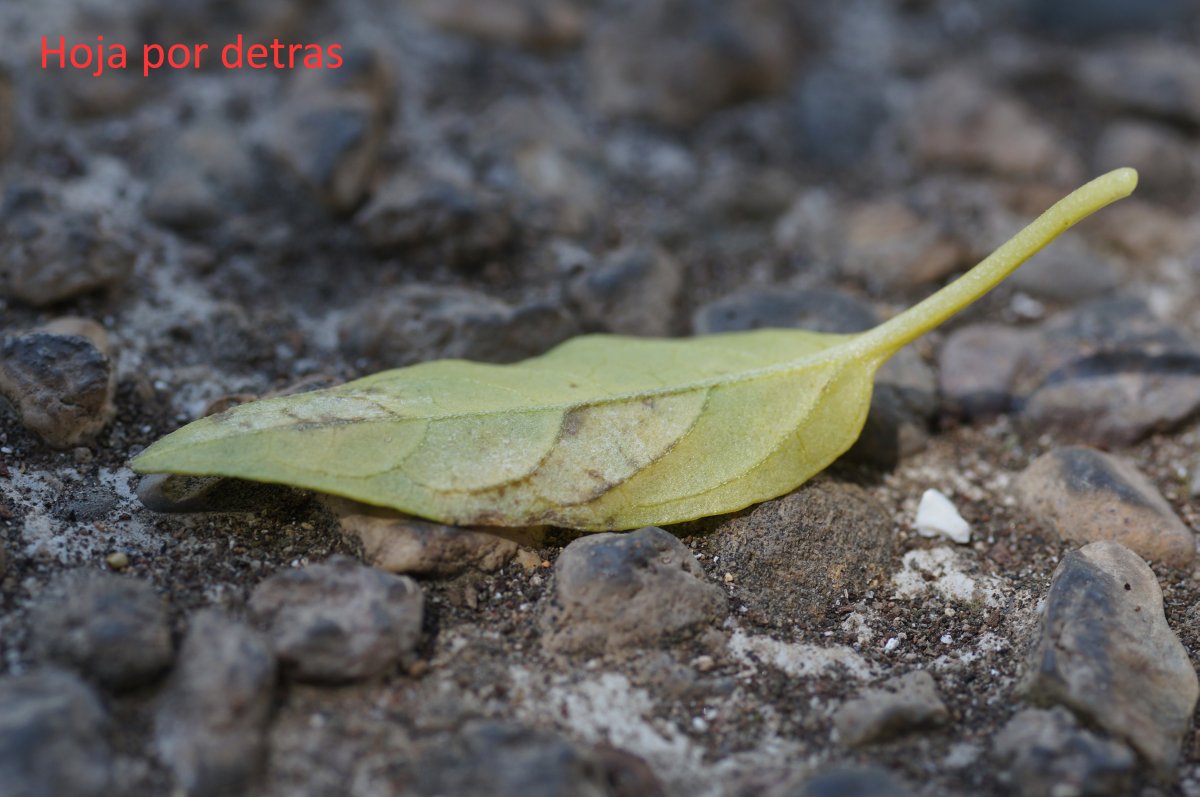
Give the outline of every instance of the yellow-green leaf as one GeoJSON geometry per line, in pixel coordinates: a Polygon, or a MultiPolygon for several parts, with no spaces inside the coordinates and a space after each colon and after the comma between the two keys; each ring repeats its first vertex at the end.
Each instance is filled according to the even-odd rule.
{"type": "Polygon", "coordinates": [[[448,360],[383,372],[327,390],[254,402],[193,423],[156,442],[131,463],[136,471],[225,476],[304,487],[455,524],[507,526],[550,524],[585,530],[616,530],[671,523],[732,511],[788,492],[830,464],[855,441],[866,418],[875,370],[898,349],[976,300],[1073,223],[1134,190],[1135,171],[1119,168],[1067,196],[967,274],[909,310],[862,335],[838,335],[776,329],[679,339],[644,339],[600,335],[575,338],[538,357],[507,366],[448,360]]]}

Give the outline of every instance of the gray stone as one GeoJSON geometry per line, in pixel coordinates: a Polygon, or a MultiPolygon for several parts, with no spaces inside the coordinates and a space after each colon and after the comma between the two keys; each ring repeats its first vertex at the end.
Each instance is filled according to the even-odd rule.
{"type": "Polygon", "coordinates": [[[708,166],[704,182],[693,200],[701,218],[720,224],[760,221],[772,221],[788,208],[794,199],[798,188],[795,178],[788,173],[771,167],[762,167],[727,156],[708,166]]]}
{"type": "Polygon", "coordinates": [[[722,588],[705,580],[704,573],[690,551],[677,538],[660,528],[650,527],[631,532],[594,534],[576,539],[565,548],[555,564],[555,596],[543,614],[541,624],[547,649],[570,653],[597,653],[627,648],[654,647],[702,629],[719,621],[726,614],[726,599],[722,588]]]}
{"type": "Polygon", "coordinates": [[[572,0],[516,0],[500,3],[489,0],[409,0],[409,5],[413,6],[424,19],[441,29],[483,41],[540,50],[555,50],[575,45],[581,40],[585,21],[583,10],[572,0]]]}
{"type": "Polygon", "coordinates": [[[232,120],[224,119],[219,121],[208,121],[190,126],[176,136],[166,137],[167,142],[154,158],[154,179],[150,182],[144,203],[144,211],[148,219],[181,230],[201,229],[218,223],[231,211],[242,207],[255,185],[256,164],[245,144],[245,134],[232,120]]]}
{"type": "Polygon", "coordinates": [[[771,793],[771,797],[912,797],[913,792],[895,779],[885,770],[872,766],[860,767],[832,767],[810,778],[771,793]]]}
{"type": "Polygon", "coordinates": [[[1133,32],[1145,32],[1177,30],[1179,26],[1185,24],[1195,7],[1187,0],[1140,0],[1136,4],[1122,0],[1024,0],[1020,5],[1025,19],[1038,28],[1051,33],[1082,39],[1089,39],[1110,34],[1128,35],[1133,32]]]}
{"type": "Polygon", "coordinates": [[[964,264],[964,253],[961,246],[935,222],[920,214],[903,197],[889,197],[862,203],[848,210],[842,233],[839,257],[843,273],[862,283],[874,294],[891,295],[941,281],[964,264]]]}
{"type": "Polygon", "coordinates": [[[115,215],[99,210],[75,207],[60,191],[54,192],[41,188],[14,186],[6,193],[0,218],[0,294],[34,306],[41,307],[72,299],[89,292],[113,288],[125,282],[133,272],[136,256],[136,248],[131,236],[115,215]]]}
{"type": "Polygon", "coordinates": [[[252,621],[266,632],[284,671],[297,680],[319,682],[346,682],[374,676],[412,655],[421,633],[424,595],[413,580],[364,566],[347,557],[335,556],[320,564],[278,573],[256,586],[247,605],[252,621]]]}
{"type": "Polygon", "coordinates": [[[853,164],[867,153],[878,131],[887,119],[888,111],[886,92],[887,82],[876,75],[847,69],[832,64],[823,64],[805,71],[796,93],[796,111],[801,143],[805,154],[817,163],[841,166],[853,164]]]}
{"type": "Polygon", "coordinates": [[[476,721],[468,724],[459,735],[448,744],[440,744],[427,751],[411,776],[415,794],[484,795],[495,797],[663,797],[667,793],[644,761],[630,753],[608,747],[589,748],[577,745],[558,733],[487,721],[476,721]]]}
{"type": "Polygon", "coordinates": [[[1135,168],[1138,173],[1138,195],[1160,198],[1184,196],[1196,180],[1198,167],[1191,143],[1186,137],[1166,125],[1143,121],[1120,120],[1106,127],[1096,145],[1094,158],[1097,171],[1103,172],[1124,166],[1135,168]]]}
{"type": "Polygon", "coordinates": [[[799,328],[828,333],[850,333],[863,331],[875,325],[877,317],[868,303],[840,291],[826,290],[801,290],[774,287],[746,290],[726,296],[701,306],[693,314],[692,323],[694,334],[709,334],[765,328],[799,328]]]}
{"type": "Polygon", "coordinates": [[[948,413],[970,419],[986,418],[1009,411],[1013,405],[1014,381],[1024,359],[1036,344],[1034,333],[1007,325],[982,323],[958,328],[948,335],[939,352],[938,378],[943,404],[948,413]]]}
{"type": "Polygon", "coordinates": [[[757,0],[725,6],[698,0],[667,0],[637,4],[626,14],[606,15],[588,36],[586,54],[592,103],[604,116],[636,116],[673,126],[684,126],[695,123],[721,107],[744,98],[772,93],[783,87],[790,76],[794,35],[785,4],[770,0],[757,0]]]}
{"type": "Polygon", "coordinates": [[[1141,558],[1118,543],[1101,540],[1066,554],[1056,569],[1047,599],[1038,642],[1031,652],[1023,687],[1028,697],[1040,705],[1064,705],[1087,722],[1128,743],[1150,765],[1162,773],[1170,772],[1178,760],[1183,736],[1189,731],[1200,686],[1186,650],[1165,620],[1161,591],[1153,573],[1141,558]]]}
{"type": "Polygon", "coordinates": [[[666,336],[672,331],[676,306],[683,283],[682,266],[668,253],[655,246],[627,246],[608,254],[592,267],[575,276],[570,285],[569,294],[578,305],[586,322],[613,333],[648,336],[666,336]]]}
{"type": "Polygon", "coordinates": [[[62,575],[32,604],[30,618],[31,648],[38,657],[72,667],[105,686],[117,689],[132,689],[152,682],[170,665],[173,651],[166,606],[150,583],[102,571],[76,570],[62,575]]]}
{"type": "Polygon", "coordinates": [[[390,75],[383,58],[367,48],[345,57],[344,67],[334,70],[303,70],[295,74],[283,100],[267,121],[259,137],[262,145],[275,161],[312,192],[327,208],[340,213],[350,213],[367,198],[375,178],[393,102],[390,75]]]}
{"type": "Polygon", "coordinates": [[[0,678],[0,783],[6,797],[100,797],[111,794],[113,785],[112,754],[107,738],[110,728],[107,716],[98,698],[86,684],[73,675],[58,670],[40,670],[25,675],[0,678]]]}
{"type": "Polygon", "coordinates": [[[461,358],[491,362],[510,362],[539,354],[578,331],[576,323],[565,309],[552,302],[535,300],[517,307],[470,289],[419,284],[410,284],[372,297],[347,313],[340,329],[341,344],[353,355],[373,358],[393,367],[436,358],[461,358]]]}
{"type": "Polygon", "coordinates": [[[1023,360],[1014,383],[1014,393],[1022,398],[1021,421],[1036,431],[1087,444],[1109,446],[1132,444],[1155,431],[1169,431],[1200,409],[1200,350],[1172,327],[1156,319],[1140,300],[1121,297],[1091,302],[1047,321],[1038,329],[1037,345],[1023,360]]]}
{"type": "Polygon", "coordinates": [[[93,440],[115,415],[116,370],[107,334],[98,324],[81,319],[63,319],[53,325],[18,337],[5,338],[0,346],[0,396],[7,400],[16,411],[24,426],[55,448],[75,447],[93,440]]]}
{"type": "Polygon", "coordinates": [[[851,746],[859,746],[901,735],[911,731],[944,723],[948,717],[948,712],[938,693],[932,676],[926,670],[918,670],[888,680],[879,687],[866,690],[853,699],[842,704],[833,716],[833,722],[841,743],[851,746]]]}
{"type": "Polygon", "coordinates": [[[1071,714],[1061,706],[1050,709],[1024,709],[1016,714],[995,737],[993,750],[998,777],[1016,793],[1030,797],[1058,797],[1067,793],[1079,797],[1117,797],[1128,794],[1136,764],[1135,756],[1126,746],[1083,729],[1071,714]]]}
{"type": "Polygon", "coordinates": [[[342,515],[339,520],[343,533],[359,541],[366,564],[389,572],[438,577],[453,576],[468,570],[491,572],[499,570],[517,554],[517,542],[487,531],[459,528],[376,510],[359,505],[351,513],[342,515]]]}
{"type": "Polygon", "coordinates": [[[432,253],[454,264],[462,264],[480,260],[502,251],[514,241],[516,227],[509,209],[500,198],[478,189],[439,180],[424,180],[407,173],[401,173],[383,185],[356,217],[355,222],[375,249],[385,253],[419,250],[432,253]]]}
{"type": "Polygon", "coordinates": [[[1112,261],[1088,248],[1079,237],[1068,234],[1053,245],[1035,255],[1031,260],[1019,268],[1008,280],[1011,287],[1039,299],[1067,304],[1095,298],[1113,293],[1119,282],[1117,270],[1112,261]]]}
{"type": "Polygon", "coordinates": [[[204,797],[244,793],[261,767],[265,753],[265,735],[276,677],[276,661],[266,641],[255,631],[215,610],[204,610],[193,615],[181,647],[179,663],[169,681],[155,718],[155,742],[162,758],[174,773],[181,788],[189,795],[204,797]]]}
{"type": "Polygon", "coordinates": [[[16,108],[16,95],[11,74],[6,68],[0,68],[0,160],[4,159],[13,147],[17,139],[16,108]]]}
{"type": "Polygon", "coordinates": [[[1124,110],[1135,111],[1158,117],[1180,120],[1193,124],[1200,122],[1200,57],[1192,49],[1157,41],[1134,41],[1127,44],[1096,49],[1083,60],[1077,74],[1082,85],[1095,101],[1124,110]]]}
{"type": "Polygon", "coordinates": [[[581,238],[595,231],[604,217],[608,199],[607,182],[602,170],[591,159],[545,142],[537,141],[518,148],[514,154],[514,168],[520,189],[533,206],[529,213],[535,220],[535,225],[542,226],[569,237],[581,238]]]}
{"type": "Polygon", "coordinates": [[[1079,545],[1101,540],[1115,540],[1146,559],[1175,567],[1187,567],[1195,559],[1195,537],[1154,486],[1131,462],[1083,446],[1054,449],[1035,460],[1019,477],[1015,485],[1017,495],[1023,507],[1066,542],[1079,545]]]}
{"type": "Polygon", "coordinates": [[[823,618],[831,605],[842,598],[844,590],[858,595],[879,584],[887,575],[894,545],[890,515],[860,487],[819,478],[780,498],[762,503],[747,512],[722,521],[712,535],[714,551],[739,587],[737,600],[748,607],[755,622],[785,628],[801,622],[823,618]]]}
{"type": "Polygon", "coordinates": [[[1052,174],[1071,161],[1053,130],[1038,120],[1022,102],[992,88],[973,73],[958,71],[943,73],[927,80],[921,88],[905,121],[906,140],[913,155],[926,166],[988,171],[999,176],[1028,177],[1052,174]]]}

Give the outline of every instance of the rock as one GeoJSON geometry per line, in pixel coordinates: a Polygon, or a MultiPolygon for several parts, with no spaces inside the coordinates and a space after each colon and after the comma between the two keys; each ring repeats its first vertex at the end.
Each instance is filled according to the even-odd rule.
{"type": "Polygon", "coordinates": [[[631,753],[605,746],[590,748],[579,746],[554,731],[532,729],[489,721],[472,721],[451,742],[432,747],[413,768],[411,780],[416,794],[481,795],[496,797],[663,797],[667,793],[644,761],[631,753]]]}
{"type": "Polygon", "coordinates": [[[1138,172],[1138,189],[1141,196],[1170,197],[1185,196],[1197,177],[1198,165],[1189,140],[1168,126],[1153,122],[1123,120],[1112,123],[1104,129],[1096,145],[1094,159],[1097,172],[1104,172],[1123,166],[1134,167],[1138,172]]]}
{"type": "Polygon", "coordinates": [[[727,157],[709,165],[705,180],[694,200],[700,217],[721,224],[772,220],[789,207],[797,193],[797,184],[792,176],[775,168],[759,168],[731,157],[727,157]]]}
{"type": "Polygon", "coordinates": [[[1185,23],[1194,7],[1186,0],[1145,0],[1136,4],[1131,4],[1122,0],[1023,0],[1021,7],[1025,19],[1038,28],[1047,32],[1082,39],[1089,39],[1110,34],[1175,30],[1185,23]]]}
{"type": "Polygon", "coordinates": [[[1175,567],[1187,567],[1195,558],[1195,537],[1149,480],[1130,462],[1091,448],[1072,446],[1053,450],[1036,459],[1016,480],[1016,493],[1023,507],[1066,542],[1081,545],[1100,540],[1115,540],[1146,559],[1175,567]]]}
{"type": "Polygon", "coordinates": [[[841,262],[840,251],[846,212],[841,201],[825,188],[815,187],[800,191],[788,209],[776,221],[773,231],[773,239],[776,249],[790,258],[805,258],[822,267],[841,262]]]}
{"type": "Polygon", "coordinates": [[[4,339],[0,346],[0,394],[13,406],[25,427],[56,448],[74,447],[92,441],[115,415],[116,369],[112,358],[113,351],[106,332],[96,322],[73,318],[59,320],[39,330],[17,337],[4,339]]]}
{"type": "Polygon", "coordinates": [[[826,290],[797,290],[778,287],[751,289],[728,295],[697,308],[692,318],[693,332],[698,335],[766,328],[799,328],[828,333],[851,333],[870,329],[877,321],[876,314],[868,303],[840,291],[826,290]]]}
{"type": "Polygon", "coordinates": [[[1191,478],[1189,484],[1189,496],[1193,498],[1200,498],[1200,457],[1193,462],[1191,469],[1191,478]]]}
{"type": "Polygon", "coordinates": [[[772,0],[755,0],[723,7],[700,0],[665,0],[639,4],[627,13],[606,15],[588,36],[586,56],[592,104],[601,113],[608,116],[635,116],[672,126],[687,126],[730,103],[780,90],[791,74],[793,35],[786,5],[772,0]]]}
{"type": "Polygon", "coordinates": [[[37,657],[70,666],[110,688],[129,689],[142,686],[154,680],[171,664],[173,652],[166,606],[148,582],[101,571],[75,570],[65,574],[52,583],[31,607],[31,647],[37,657]]]}
{"type": "Polygon", "coordinates": [[[968,544],[971,539],[971,529],[969,524],[962,518],[954,504],[942,493],[935,489],[927,489],[923,494],[919,504],[914,526],[920,535],[927,538],[942,536],[960,544],[968,544]]]}
{"type": "Polygon", "coordinates": [[[92,208],[80,207],[65,190],[52,191],[44,187],[14,186],[7,191],[0,216],[0,294],[39,308],[72,299],[83,294],[122,285],[133,272],[137,253],[131,234],[115,214],[92,208]]]}
{"type": "Polygon", "coordinates": [[[840,257],[842,272],[864,284],[873,293],[888,295],[937,282],[948,276],[961,265],[964,253],[956,242],[948,237],[934,224],[921,217],[902,200],[893,198],[866,202],[850,209],[845,225],[840,257]]]}
{"type": "Polygon", "coordinates": [[[184,231],[208,227],[221,221],[230,210],[242,207],[253,189],[256,165],[244,143],[245,135],[231,119],[196,124],[167,139],[168,143],[154,157],[155,180],[151,181],[144,202],[144,211],[148,219],[184,231]]]}
{"type": "Polygon", "coordinates": [[[439,180],[423,180],[407,173],[401,173],[384,184],[356,217],[355,222],[375,249],[385,253],[416,250],[433,253],[453,264],[477,262],[502,251],[514,240],[516,228],[509,210],[499,198],[479,190],[439,180]]]}
{"type": "Polygon", "coordinates": [[[1191,124],[1200,123],[1200,57],[1192,49],[1159,41],[1134,41],[1127,44],[1110,46],[1092,51],[1082,62],[1077,72],[1078,79],[1095,101],[1123,110],[1139,112],[1151,116],[1182,121],[1191,124]]]}
{"type": "Polygon", "coordinates": [[[1170,772],[1178,760],[1183,736],[1189,731],[1200,686],[1185,648],[1165,621],[1161,591],[1152,571],[1141,558],[1117,542],[1099,541],[1066,554],[1056,569],[1045,605],[1039,639],[1030,656],[1023,687],[1029,699],[1041,705],[1063,704],[1085,721],[1128,743],[1150,765],[1160,772],[1170,772]]]}
{"type": "Polygon", "coordinates": [[[905,124],[905,137],[912,154],[927,167],[986,171],[1004,177],[1030,177],[1054,175],[1065,168],[1077,169],[1053,130],[1036,119],[1022,102],[990,87],[974,75],[966,72],[946,72],[927,80],[919,90],[905,124]]]}
{"type": "Polygon", "coordinates": [[[1036,345],[1035,333],[1003,324],[982,323],[961,327],[949,333],[939,353],[939,387],[944,406],[949,414],[973,420],[988,418],[1012,410],[1014,381],[1024,359],[1036,345]]]}
{"type": "Polygon", "coordinates": [[[348,557],[335,556],[320,564],[278,573],[256,586],[247,605],[252,621],[266,632],[284,671],[298,680],[335,683],[363,679],[380,673],[412,654],[421,634],[424,595],[412,579],[365,567],[348,557]]]}
{"type": "MultiPolygon", "coordinates": [[[[939,409],[934,374],[914,349],[903,349],[878,371],[868,419],[858,440],[845,457],[849,461],[887,468],[892,467],[902,458],[923,449],[928,437],[928,425],[939,409]]],[[[852,333],[872,328],[878,320],[870,304],[836,290],[749,289],[730,295],[700,307],[693,315],[693,332],[705,334],[773,327],[794,327],[829,333],[852,333]]]]}
{"type": "Polygon", "coordinates": [[[55,670],[39,670],[23,675],[0,678],[0,783],[4,784],[4,793],[10,797],[102,797],[113,793],[113,754],[108,741],[110,730],[108,718],[98,698],[86,684],[71,674],[55,670]]]}
{"type": "Polygon", "coordinates": [[[1012,275],[1008,280],[1011,287],[1039,299],[1068,304],[1112,294],[1119,285],[1119,276],[1113,261],[1092,250],[1078,238],[1068,233],[1053,246],[1041,251],[1012,275]]]}
{"type": "Polygon", "coordinates": [[[831,64],[823,64],[805,70],[795,95],[797,121],[804,154],[814,162],[842,167],[851,165],[866,155],[878,131],[886,121],[888,113],[885,82],[874,75],[831,64]]]}
{"type": "Polygon", "coordinates": [[[649,336],[665,336],[671,333],[676,305],[683,286],[682,266],[672,256],[656,246],[626,246],[608,254],[597,264],[574,277],[570,284],[569,295],[578,305],[585,322],[617,334],[649,336]]]}
{"type": "Polygon", "coordinates": [[[913,793],[884,770],[873,766],[864,767],[837,767],[831,768],[809,779],[772,793],[772,797],[912,797],[913,793]]]}
{"type": "Polygon", "coordinates": [[[284,99],[266,122],[259,135],[260,143],[276,162],[316,195],[327,208],[339,213],[352,212],[367,196],[374,181],[392,107],[391,77],[384,61],[378,54],[365,49],[346,56],[344,66],[336,70],[311,70],[294,76],[284,99]]]}
{"type": "Polygon", "coordinates": [[[913,730],[941,724],[948,718],[949,714],[938,694],[934,680],[927,671],[917,670],[889,680],[879,688],[866,690],[857,697],[844,703],[833,716],[834,726],[842,743],[851,746],[859,746],[893,737],[913,730]]]}
{"type": "Polygon", "coordinates": [[[265,754],[265,733],[271,709],[277,662],[264,638],[248,627],[212,609],[193,614],[180,651],[180,662],[169,681],[155,718],[155,742],[164,762],[170,767],[184,793],[201,797],[244,793],[261,767],[265,754]]]}
{"type": "Polygon", "coordinates": [[[607,204],[607,183],[601,170],[588,159],[543,142],[534,142],[519,148],[515,154],[515,170],[519,185],[547,217],[544,225],[567,237],[582,237],[596,227],[602,218],[607,204]]]}
{"type": "Polygon", "coordinates": [[[1061,706],[1050,709],[1023,709],[1010,720],[995,738],[993,751],[999,777],[1016,793],[1030,797],[1056,797],[1065,793],[1082,797],[1117,797],[1128,794],[1136,763],[1133,753],[1123,744],[1104,738],[1082,728],[1070,713],[1061,706]]]}
{"type": "Polygon", "coordinates": [[[654,526],[631,532],[594,534],[574,540],[565,548],[555,564],[555,593],[541,620],[544,644],[551,650],[568,653],[596,653],[643,647],[655,647],[718,622],[726,613],[726,600],[722,588],[705,580],[704,573],[690,551],[676,537],[654,526]]]}
{"type": "Polygon", "coordinates": [[[1112,446],[1130,444],[1155,431],[1168,431],[1200,409],[1200,350],[1173,328],[1156,319],[1140,300],[1121,297],[1088,303],[1045,322],[1039,329],[1036,349],[1024,359],[1015,381],[1015,393],[1023,398],[1021,420],[1035,431],[1093,445],[1112,446]]]}
{"type": "Polygon", "coordinates": [[[452,576],[468,570],[475,570],[488,573],[498,571],[516,555],[518,547],[515,542],[488,532],[459,528],[403,516],[370,513],[370,508],[362,507],[355,513],[340,517],[342,532],[360,541],[364,560],[367,564],[389,572],[434,577],[452,576]]]}
{"type": "Polygon", "coordinates": [[[714,552],[739,586],[738,601],[755,613],[755,622],[782,628],[821,619],[847,590],[854,594],[865,592],[878,580],[886,576],[894,545],[890,517],[877,502],[859,487],[819,478],[783,497],[760,504],[749,511],[721,522],[713,534],[714,552]]]}
{"type": "Polygon", "coordinates": [[[340,331],[342,346],[354,355],[374,358],[393,367],[436,358],[461,358],[490,362],[511,362],[538,354],[575,333],[579,329],[565,309],[553,303],[535,300],[516,308],[477,291],[463,288],[428,285],[417,283],[383,292],[346,313],[340,331]]]}
{"type": "Polygon", "coordinates": [[[1154,262],[1164,257],[1178,255],[1193,249],[1196,232],[1188,220],[1162,205],[1130,199],[1106,209],[1103,225],[1096,217],[1091,225],[1084,224],[1088,233],[1095,239],[1127,257],[1131,262],[1142,263],[1154,262]]]}
{"type": "Polygon", "coordinates": [[[16,108],[16,95],[11,75],[7,69],[0,67],[0,162],[4,159],[12,148],[17,139],[16,108]]]}
{"type": "Polygon", "coordinates": [[[580,7],[571,0],[506,0],[500,3],[493,0],[410,0],[410,4],[428,22],[444,30],[483,41],[540,50],[552,50],[573,46],[581,40],[584,28],[584,15],[580,7]]]}

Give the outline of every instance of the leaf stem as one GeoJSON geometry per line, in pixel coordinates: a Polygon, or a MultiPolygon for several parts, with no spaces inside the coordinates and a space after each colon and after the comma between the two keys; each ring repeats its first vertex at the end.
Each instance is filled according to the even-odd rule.
{"type": "Polygon", "coordinates": [[[969,271],[931,296],[889,320],[862,334],[848,344],[857,350],[860,356],[884,362],[902,347],[940,324],[990,291],[1027,260],[1076,223],[1113,202],[1129,195],[1137,185],[1137,172],[1131,168],[1119,168],[1090,181],[1059,201],[969,271]]]}

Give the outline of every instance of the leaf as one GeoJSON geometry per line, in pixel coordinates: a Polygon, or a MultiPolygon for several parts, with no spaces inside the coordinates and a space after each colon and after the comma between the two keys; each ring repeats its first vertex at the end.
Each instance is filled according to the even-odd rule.
{"type": "Polygon", "coordinates": [[[867,415],[875,370],[898,349],[979,298],[1073,223],[1133,191],[1137,177],[1133,169],[1120,169],[1096,179],[1062,200],[976,267],[929,298],[872,330],[853,336],[775,329],[678,339],[645,339],[600,335],[575,338],[538,357],[506,366],[447,359],[384,372],[326,390],[253,402],[195,422],[157,441],[131,463],[136,471],[228,476],[313,489],[453,524],[507,526],[548,524],[584,530],[616,530],[677,522],[735,510],[789,492],[830,464],[856,440],[867,415]]]}

